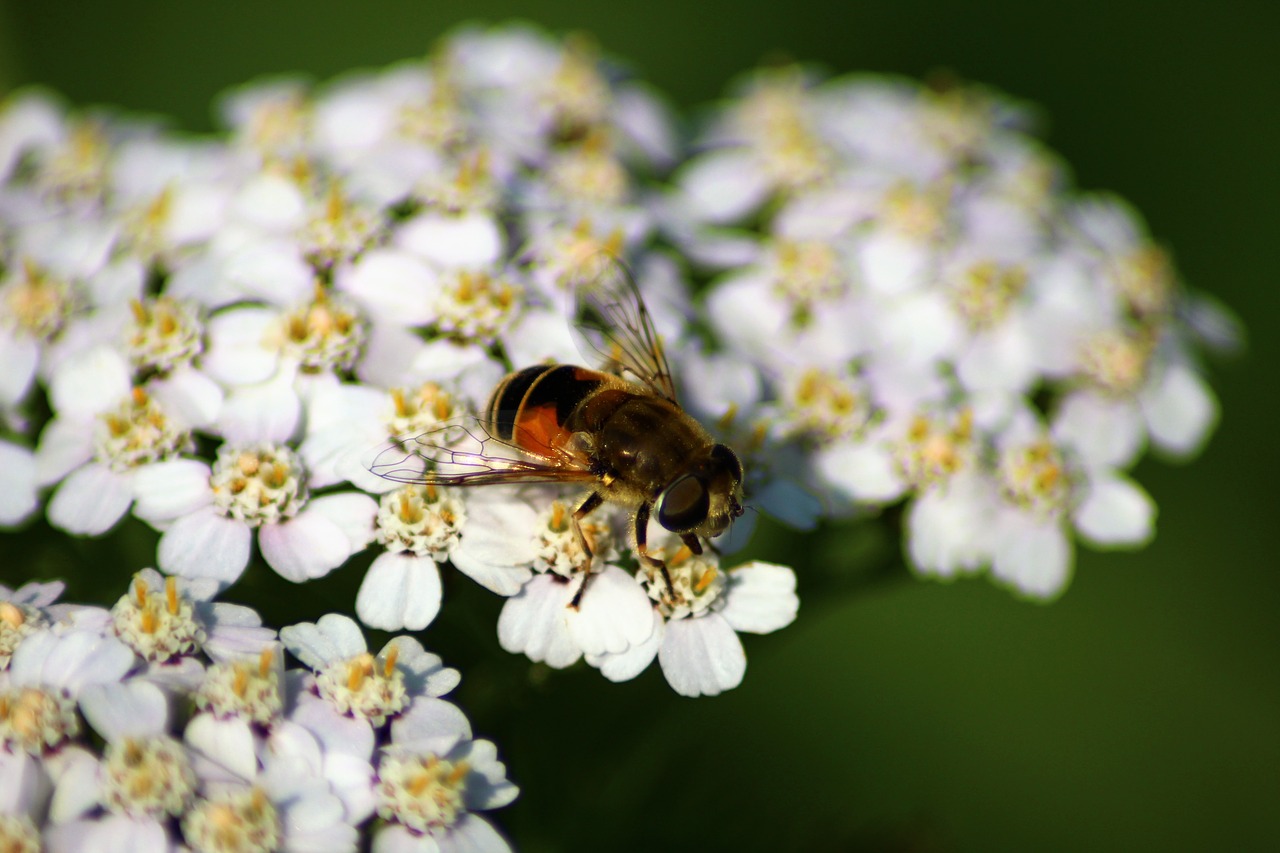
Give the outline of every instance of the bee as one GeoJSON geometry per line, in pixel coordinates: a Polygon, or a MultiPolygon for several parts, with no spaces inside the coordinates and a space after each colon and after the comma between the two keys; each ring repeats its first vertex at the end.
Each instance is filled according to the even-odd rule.
{"type": "Polygon", "coordinates": [[[577,609],[590,576],[593,548],[582,528],[582,519],[606,503],[629,509],[636,554],[642,563],[662,573],[669,596],[675,594],[665,562],[647,551],[647,532],[651,517],[682,540],[695,555],[703,553],[702,541],[718,535],[743,514],[743,467],[733,450],[717,441],[680,405],[668,361],[636,283],[623,264],[610,257],[601,274],[575,292],[574,324],[587,346],[604,358],[600,370],[568,364],[539,364],[509,373],[494,389],[478,422],[484,433],[479,451],[451,449],[443,430],[433,430],[404,444],[423,469],[374,465],[374,472],[392,480],[442,486],[541,483],[580,484],[592,489],[571,516],[574,533],[585,557],[579,571],[584,577],[569,606],[577,609]]]}

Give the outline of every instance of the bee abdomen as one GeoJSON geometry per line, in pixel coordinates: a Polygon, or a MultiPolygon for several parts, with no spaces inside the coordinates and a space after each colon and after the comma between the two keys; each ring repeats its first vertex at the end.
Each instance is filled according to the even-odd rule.
{"type": "Polygon", "coordinates": [[[516,442],[517,431],[522,425],[531,426],[533,421],[547,424],[564,425],[581,402],[597,390],[604,381],[603,375],[595,371],[570,365],[541,365],[527,368],[508,375],[493,392],[487,407],[487,425],[496,438],[509,442],[516,442]]]}

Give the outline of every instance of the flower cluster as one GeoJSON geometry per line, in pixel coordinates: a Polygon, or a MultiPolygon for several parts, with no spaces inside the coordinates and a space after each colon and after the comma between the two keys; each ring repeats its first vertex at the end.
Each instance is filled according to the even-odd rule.
{"type": "Polygon", "coordinates": [[[661,99],[604,61],[589,42],[509,27],[455,32],[424,59],[318,86],[287,79],[245,86],[222,99],[225,133],[209,140],[178,136],[154,123],[67,108],[46,92],[17,93],[0,110],[0,525],[13,526],[42,511],[52,527],[80,537],[105,535],[130,514],[159,533],[155,562],[111,609],[54,605],[60,587],[30,584],[0,597],[0,847],[30,850],[41,832],[55,849],[350,850],[377,816],[377,850],[504,849],[502,838],[478,813],[516,797],[494,750],[442,696],[460,677],[405,635],[373,655],[355,622],[336,613],[274,633],[247,607],[215,602],[257,561],[296,584],[324,577],[367,548],[375,552],[351,608],[369,628],[424,630],[442,608],[442,569],[455,570],[505,599],[496,629],[502,647],[557,669],[583,661],[613,682],[634,678],[655,662],[678,694],[711,696],[739,685],[747,664],[739,633],[773,633],[798,612],[795,572],[775,563],[720,564],[750,537],[753,513],[712,544],[650,522],[638,544],[637,514],[587,497],[616,476],[590,458],[593,435],[551,439],[578,454],[570,488],[540,476],[502,487],[465,489],[423,472],[456,454],[491,473],[522,458],[487,459],[486,400],[509,372],[555,361],[619,372],[615,354],[579,351],[566,308],[617,257],[632,271],[689,410],[743,460],[745,502],[798,528],[905,503],[905,552],[919,574],[946,577],[983,570],[1028,597],[1052,598],[1068,583],[1075,535],[1100,547],[1142,545],[1154,532],[1155,504],[1128,473],[1149,445],[1174,457],[1195,454],[1213,428],[1218,406],[1198,367],[1199,348],[1233,341],[1230,315],[1182,287],[1168,255],[1122,201],[1072,189],[1063,166],[1027,130],[1026,109],[984,89],[858,77],[818,82],[794,67],[751,76],[687,149],[661,99]],[[285,670],[286,648],[306,669],[285,670]]]}
{"type": "MultiPolygon", "coordinates": [[[[673,355],[685,347],[692,302],[677,262],[656,250],[658,195],[644,183],[676,162],[676,136],[661,101],[608,69],[585,41],[559,43],[524,29],[458,33],[423,61],[313,89],[292,81],[249,86],[225,98],[226,139],[192,141],[114,116],[77,116],[38,92],[13,99],[0,121],[0,211],[12,237],[1,246],[0,350],[15,366],[0,389],[0,410],[9,424],[36,440],[0,445],[12,461],[1,475],[8,523],[34,511],[47,488],[49,523],[76,535],[103,535],[129,513],[160,531],[156,565],[168,575],[235,584],[257,551],[268,567],[295,583],[323,577],[369,546],[378,549],[354,606],[372,628],[421,630],[441,606],[440,565],[447,563],[512,602],[499,630],[505,645],[556,665],[659,646],[665,619],[697,621],[730,602],[668,612],[651,600],[614,507],[600,509],[585,524],[613,531],[617,548],[602,553],[580,611],[563,593],[532,622],[519,615],[543,602],[553,563],[558,593],[586,582],[563,500],[582,501],[582,494],[444,489],[375,474],[378,451],[395,453],[414,437],[471,423],[504,372],[547,360],[580,362],[565,306],[610,254],[629,258],[673,355]],[[37,386],[43,388],[54,417],[42,425],[28,423],[37,386]]],[[[679,691],[696,696],[736,686],[745,668],[741,644],[730,630],[704,654],[662,667],[679,691]]],[[[790,569],[774,568],[785,575],[767,631],[788,623],[797,609],[790,569]]]]}
{"type": "Polygon", "coordinates": [[[181,580],[144,569],[112,608],[55,604],[61,584],[28,584],[15,591],[0,587],[0,644],[6,652],[0,676],[0,837],[6,850],[39,850],[40,840],[59,850],[192,851],[196,853],[267,853],[278,850],[355,851],[361,827],[381,817],[375,843],[389,849],[506,850],[506,842],[478,812],[506,805],[517,797],[491,742],[474,739],[467,719],[456,706],[438,697],[455,687],[460,676],[410,637],[395,637],[377,656],[369,653],[356,623],[338,614],[284,629],[278,638],[248,607],[212,601],[216,583],[181,580]],[[284,666],[286,647],[310,669],[284,666]]]}
{"type": "Polygon", "coordinates": [[[1073,533],[1102,548],[1141,546],[1152,536],[1156,508],[1147,493],[1126,474],[1149,444],[1173,457],[1196,453],[1217,420],[1217,404],[1197,365],[1197,343],[1230,344],[1232,318],[1182,287],[1166,251],[1151,239],[1135,212],[1114,197],[1072,191],[1064,167],[1026,129],[1027,111],[999,95],[974,87],[931,88],[905,81],[858,76],[821,82],[789,69],[757,74],[720,112],[705,134],[704,149],[684,166],[663,202],[668,235],[692,257],[719,273],[707,297],[708,318],[725,345],[698,373],[712,376],[740,434],[765,436],[761,465],[779,455],[769,440],[792,444],[800,452],[785,456],[788,475],[821,498],[828,513],[841,515],[908,501],[905,550],[919,574],[946,577],[988,568],[994,578],[1033,598],[1054,597],[1069,581],[1073,533]]]}

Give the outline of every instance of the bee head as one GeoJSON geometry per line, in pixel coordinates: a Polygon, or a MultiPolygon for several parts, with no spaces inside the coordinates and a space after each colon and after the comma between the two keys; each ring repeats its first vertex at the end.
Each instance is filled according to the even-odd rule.
{"type": "Polygon", "coordinates": [[[716,444],[711,449],[706,459],[689,472],[672,481],[660,494],[655,504],[657,521],[666,529],[681,534],[692,533],[704,537],[712,537],[724,531],[732,521],[743,514],[742,499],[742,466],[736,454],[725,445],[716,444]]]}

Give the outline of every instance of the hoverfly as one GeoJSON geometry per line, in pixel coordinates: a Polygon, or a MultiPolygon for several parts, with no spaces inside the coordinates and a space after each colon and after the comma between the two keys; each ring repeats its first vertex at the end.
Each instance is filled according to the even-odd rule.
{"type": "Polygon", "coordinates": [[[665,562],[647,551],[647,530],[651,515],[665,529],[676,534],[695,555],[703,552],[701,540],[718,535],[743,513],[743,470],[737,454],[711,436],[678,402],[670,366],[634,279],[621,262],[609,257],[602,273],[577,290],[574,322],[586,343],[606,360],[600,370],[565,364],[542,364],[511,372],[494,388],[478,425],[484,434],[479,451],[453,449],[445,434],[460,427],[440,427],[402,443],[421,466],[374,464],[373,472],[391,480],[439,486],[546,483],[590,485],[591,491],[572,514],[573,531],[585,557],[579,569],[584,579],[569,606],[577,608],[589,578],[593,551],[581,525],[582,519],[607,502],[631,510],[636,555],[645,564],[661,572],[669,594],[675,595],[665,562]]]}

